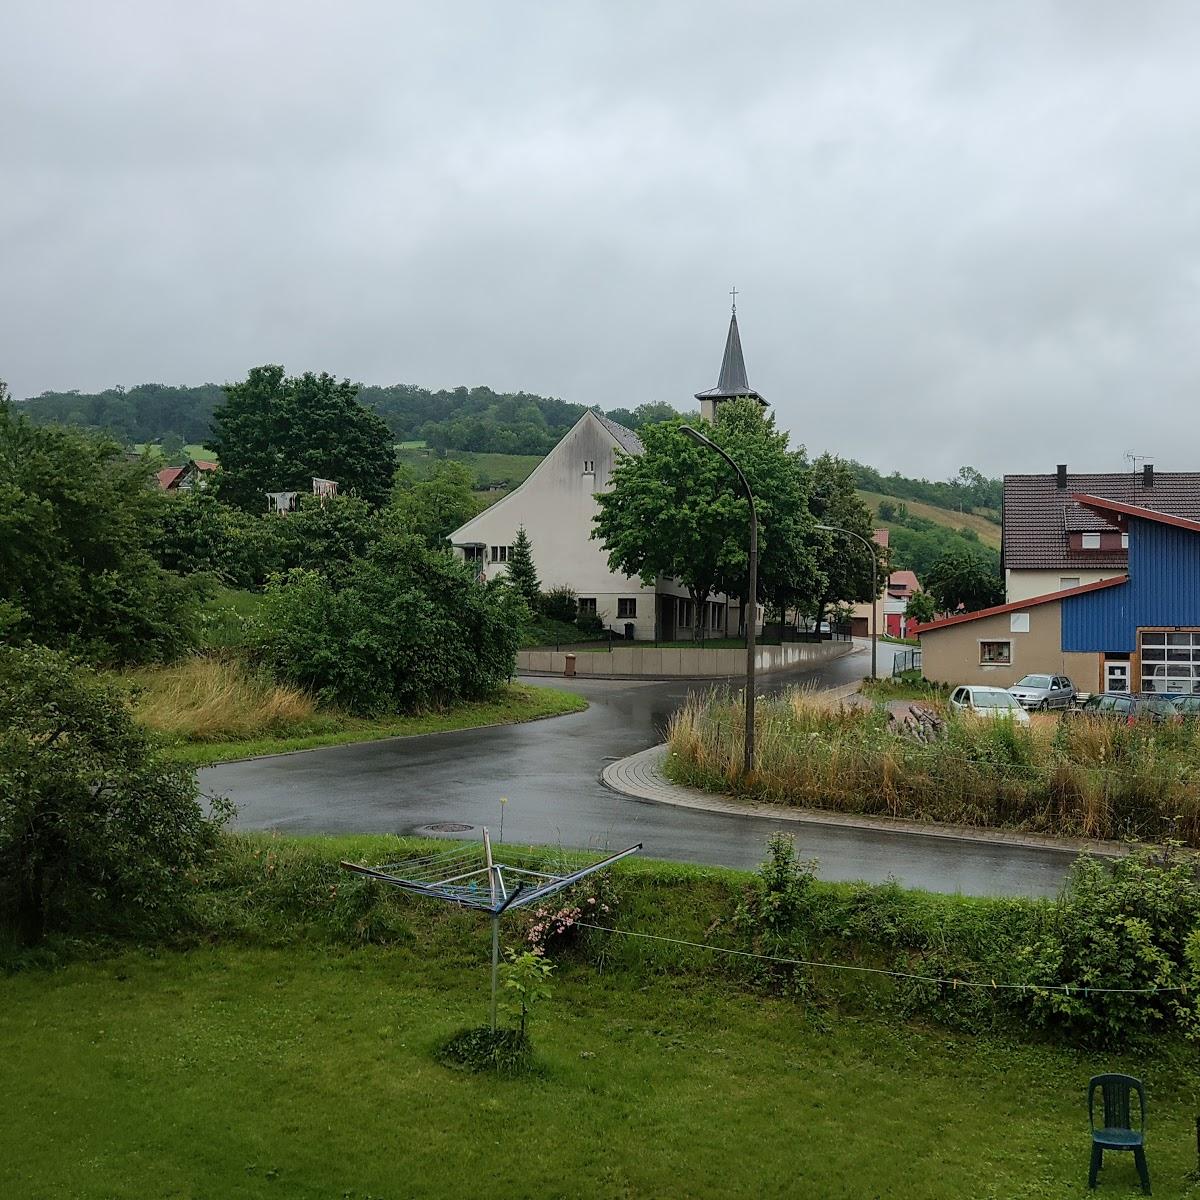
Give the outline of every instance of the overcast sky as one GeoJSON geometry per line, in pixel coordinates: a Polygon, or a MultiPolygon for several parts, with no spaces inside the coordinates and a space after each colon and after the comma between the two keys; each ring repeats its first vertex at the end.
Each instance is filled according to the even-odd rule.
{"type": "Polygon", "coordinates": [[[5,1],[0,10],[0,369],[16,396],[144,382],[224,382],[265,361],[372,382],[521,389],[608,408],[662,400],[687,408],[693,392],[716,384],[733,284],[750,378],[797,441],[907,473],[942,476],[969,462],[989,471],[1121,468],[1126,450],[1153,457],[1160,469],[1200,469],[1200,4],[1151,0],[708,3],[343,0],[5,1]]]}

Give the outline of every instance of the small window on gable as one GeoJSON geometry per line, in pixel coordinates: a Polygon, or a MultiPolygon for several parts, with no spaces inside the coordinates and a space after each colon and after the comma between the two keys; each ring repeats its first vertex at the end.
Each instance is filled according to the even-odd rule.
{"type": "Polygon", "coordinates": [[[1099,532],[1088,533],[1086,532],[1082,534],[1081,543],[1082,550],[1099,550],[1101,543],[1101,536],[1099,532]]]}
{"type": "Polygon", "coordinates": [[[1010,665],[1012,661],[1012,642],[1007,640],[993,640],[979,642],[981,665],[1010,665]]]}
{"type": "Polygon", "coordinates": [[[1129,536],[1128,532],[1121,533],[1121,548],[1127,550],[1129,546],[1129,536]]]}
{"type": "Polygon", "coordinates": [[[584,474],[595,474],[595,460],[584,460],[583,471],[584,474]]]}

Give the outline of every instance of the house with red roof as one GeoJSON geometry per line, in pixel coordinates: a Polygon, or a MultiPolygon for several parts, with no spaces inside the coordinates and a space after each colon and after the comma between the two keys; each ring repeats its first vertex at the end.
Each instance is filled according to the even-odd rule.
{"type": "Polygon", "coordinates": [[[978,612],[948,616],[921,626],[924,676],[937,682],[987,684],[1006,688],[1030,672],[1067,675],[1079,689],[1151,693],[1200,693],[1200,519],[1178,515],[1144,504],[1074,491],[1068,501],[1087,515],[1100,539],[1122,555],[1123,571],[1108,567],[1104,577],[1024,598],[978,612]]]}
{"type": "Polygon", "coordinates": [[[184,466],[163,468],[155,474],[159,489],[166,491],[188,491],[192,489],[205,487],[218,469],[218,463],[199,460],[189,460],[184,466]]]}

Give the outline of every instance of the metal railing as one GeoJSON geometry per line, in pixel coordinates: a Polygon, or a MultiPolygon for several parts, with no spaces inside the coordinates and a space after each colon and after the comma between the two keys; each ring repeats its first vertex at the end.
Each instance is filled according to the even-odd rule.
{"type": "Polygon", "coordinates": [[[919,646],[903,651],[896,652],[893,661],[892,676],[898,676],[909,671],[920,671],[923,665],[922,660],[922,650],[919,646]]]}

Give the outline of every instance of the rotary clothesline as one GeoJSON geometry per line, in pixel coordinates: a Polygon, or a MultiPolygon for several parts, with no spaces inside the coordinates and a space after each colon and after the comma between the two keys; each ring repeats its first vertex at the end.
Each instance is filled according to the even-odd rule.
{"type": "Polygon", "coordinates": [[[1013,990],[1036,992],[1060,992],[1068,996],[1074,993],[1089,996],[1093,994],[1117,994],[1150,995],[1170,993],[1188,994],[1187,984],[1158,987],[1132,988],[1094,987],[1081,985],[1015,983],[947,978],[859,965],[827,962],[769,955],[647,933],[607,927],[584,921],[574,921],[575,925],[617,935],[661,942],[722,954],[783,964],[877,975],[919,982],[990,991],[1013,990]]]}

